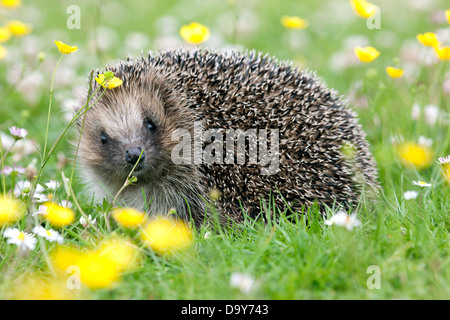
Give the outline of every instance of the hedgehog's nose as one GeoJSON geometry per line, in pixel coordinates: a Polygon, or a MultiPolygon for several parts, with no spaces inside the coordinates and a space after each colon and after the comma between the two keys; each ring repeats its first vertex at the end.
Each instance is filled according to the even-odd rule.
{"type": "Polygon", "coordinates": [[[125,158],[128,163],[132,165],[135,165],[138,161],[140,156],[140,161],[138,162],[142,163],[145,159],[145,153],[141,147],[132,147],[128,149],[127,148],[125,158]],[[141,154],[142,151],[142,156],[141,154]]]}

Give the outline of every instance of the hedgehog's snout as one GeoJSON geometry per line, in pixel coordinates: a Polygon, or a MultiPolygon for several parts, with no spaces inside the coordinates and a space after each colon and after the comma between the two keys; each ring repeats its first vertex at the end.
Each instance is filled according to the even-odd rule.
{"type": "Polygon", "coordinates": [[[128,148],[125,153],[125,158],[126,160],[129,164],[134,166],[138,161],[138,159],[141,165],[145,159],[145,152],[142,147],[138,146],[133,146],[135,147],[128,148]]]}

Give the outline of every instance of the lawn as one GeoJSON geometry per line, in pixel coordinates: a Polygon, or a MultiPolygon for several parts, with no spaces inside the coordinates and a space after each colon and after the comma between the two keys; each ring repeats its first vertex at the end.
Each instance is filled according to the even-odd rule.
{"type": "Polygon", "coordinates": [[[272,0],[262,1],[175,0],[161,1],[80,0],[73,6],[66,1],[22,0],[18,7],[9,7],[18,1],[1,0],[0,5],[0,117],[1,148],[0,201],[0,299],[372,299],[450,299],[450,160],[443,158],[450,154],[450,72],[448,68],[450,56],[450,8],[445,1],[372,1],[377,8],[375,16],[364,18],[345,0],[309,1],[272,0]],[[134,226],[145,219],[140,213],[111,211],[111,202],[95,203],[85,191],[79,171],[74,165],[76,133],[70,124],[74,116],[74,90],[87,89],[91,70],[101,69],[128,56],[180,46],[238,50],[253,49],[267,53],[281,61],[292,61],[298,68],[313,70],[329,87],[337,90],[357,114],[377,163],[381,188],[376,200],[363,199],[341,222],[331,209],[325,218],[315,206],[289,217],[268,203],[260,214],[265,218],[222,227],[215,223],[194,228],[165,219],[153,221],[153,225],[134,226]],[[190,44],[180,34],[180,28],[196,21],[207,27],[210,35],[198,44],[190,44]],[[374,47],[380,55],[365,63],[355,53],[355,47],[374,47]],[[282,23],[284,16],[302,17],[297,28],[282,23]],[[78,48],[67,55],[60,52],[55,40],[78,48]],[[168,232],[157,239],[149,239],[147,232],[153,228],[168,232]],[[385,69],[390,66],[402,71],[401,77],[390,76],[385,69]],[[440,43],[420,35],[433,32],[440,43]],[[10,132],[12,127],[27,129],[26,136],[22,131],[10,132]],[[49,218],[50,208],[57,218],[49,218]]]}

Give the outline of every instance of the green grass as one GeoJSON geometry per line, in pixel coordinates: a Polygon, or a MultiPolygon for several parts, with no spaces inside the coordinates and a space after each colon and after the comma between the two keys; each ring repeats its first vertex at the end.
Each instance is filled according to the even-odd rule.
{"type": "MultiPolygon", "coordinates": [[[[433,24],[429,18],[434,11],[445,9],[443,1],[435,1],[433,5],[422,9],[412,9],[408,1],[374,1],[382,10],[382,29],[367,30],[365,22],[354,15],[347,1],[266,1],[262,2],[246,1],[134,1],[128,5],[109,1],[79,1],[82,22],[80,30],[67,30],[66,2],[59,1],[52,5],[43,0],[23,1],[22,8],[0,16],[3,22],[11,18],[30,19],[34,29],[30,35],[10,40],[3,45],[18,55],[0,62],[0,98],[0,132],[7,133],[10,126],[15,125],[30,130],[27,139],[35,142],[38,151],[19,159],[16,164],[25,167],[35,158],[39,170],[46,131],[51,76],[60,54],[52,41],[59,40],[78,46],[79,52],[64,56],[57,72],[47,151],[68,123],[63,119],[62,104],[71,97],[73,88],[85,84],[90,71],[126,57],[124,42],[130,32],[141,32],[150,38],[144,51],[157,49],[158,38],[167,33],[181,41],[177,32],[181,25],[197,21],[209,26],[212,34],[221,38],[220,46],[239,44],[243,47],[267,52],[283,60],[292,60],[303,68],[313,69],[327,84],[346,97],[359,118],[377,162],[382,189],[375,202],[361,201],[357,211],[362,224],[351,231],[337,226],[328,226],[315,208],[289,219],[281,212],[275,220],[271,206],[261,213],[269,219],[246,222],[229,228],[204,226],[194,231],[194,244],[189,250],[169,257],[159,255],[141,246],[135,231],[124,230],[113,223],[115,232],[126,236],[141,247],[142,259],[136,269],[125,274],[115,288],[89,291],[86,297],[96,299],[450,299],[450,275],[449,234],[450,188],[435,160],[450,153],[447,117],[450,106],[441,86],[448,75],[448,62],[441,61],[429,66],[405,59],[405,45],[416,42],[416,34],[450,27],[444,23],[433,24]],[[426,169],[416,170],[404,167],[399,160],[391,140],[396,134],[414,142],[422,135],[433,139],[433,164],[426,169]],[[338,71],[330,67],[330,59],[354,35],[362,36],[381,51],[380,58],[369,64],[357,64],[338,71]],[[31,88],[37,90],[39,97],[30,100],[18,82],[10,83],[13,65],[22,70],[24,79],[36,70],[43,78],[31,88]],[[436,104],[442,114],[435,125],[426,124],[423,113],[417,121],[410,117],[414,102],[420,105],[436,104]],[[257,286],[248,295],[230,286],[230,277],[235,272],[247,273],[256,279],[257,286]],[[280,23],[280,17],[287,14],[305,17],[310,24],[307,30],[285,30],[280,23]],[[383,69],[398,60],[405,69],[412,66],[411,75],[398,79],[390,79],[383,69]],[[113,34],[110,48],[96,47],[91,38],[105,27],[113,34]],[[368,289],[371,265],[379,267],[381,289],[368,289]],[[412,180],[431,181],[432,187],[421,190],[412,184],[412,180]],[[420,191],[419,198],[405,201],[403,193],[408,190],[420,191]],[[58,72],[72,71],[70,80],[58,78],[58,72]],[[229,20],[232,28],[240,24],[251,29],[239,28],[234,31],[222,25],[229,20]],[[160,23],[163,16],[171,16],[175,25],[160,23]],[[45,53],[46,59],[39,64],[36,57],[39,50],[45,53]],[[366,99],[366,106],[359,106],[354,96],[366,99]],[[289,45],[289,41],[299,38],[297,47],[289,45]],[[397,39],[388,45],[383,44],[389,37],[397,39]],[[32,47],[32,37],[38,40],[37,48],[32,47]],[[39,15],[31,15],[31,6],[39,15]],[[25,54],[27,47],[32,54],[25,54]]],[[[7,298],[9,290],[30,273],[51,274],[45,256],[55,245],[40,241],[36,249],[23,257],[0,236],[0,298],[7,298]]],[[[77,137],[70,131],[44,168],[41,182],[61,179],[61,170],[70,178],[72,164],[59,168],[55,154],[62,153],[71,159],[72,153],[68,141],[77,137]]],[[[109,233],[101,211],[83,191],[82,183],[76,172],[73,188],[84,212],[96,218],[100,232],[109,233]]],[[[66,243],[87,246],[97,243],[95,231],[82,232],[82,226],[77,222],[62,230],[66,243]]],[[[38,219],[29,215],[12,226],[29,231],[38,219]]],[[[63,186],[53,196],[59,200],[67,198],[63,186]]],[[[7,191],[13,188],[14,180],[9,175],[5,179],[7,191]]],[[[13,165],[10,154],[4,164],[13,165]]],[[[82,213],[75,209],[78,219],[82,213]]]]}

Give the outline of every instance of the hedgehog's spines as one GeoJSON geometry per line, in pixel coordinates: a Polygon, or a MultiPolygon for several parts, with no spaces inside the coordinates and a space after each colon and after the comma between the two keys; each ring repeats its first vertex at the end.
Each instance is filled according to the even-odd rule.
{"type": "Polygon", "coordinates": [[[334,90],[328,88],[312,70],[301,70],[290,61],[280,61],[267,53],[262,53],[253,49],[240,53],[233,50],[224,53],[217,50],[179,48],[157,52],[148,51],[146,57],[142,52],[140,58],[131,58],[105,69],[113,71],[124,81],[123,86],[107,94],[104,99],[114,99],[114,94],[146,94],[150,92],[162,97],[168,112],[179,112],[180,118],[189,115],[193,120],[202,121],[205,130],[214,128],[246,130],[252,128],[274,130],[279,130],[280,152],[280,173],[262,177],[259,166],[243,165],[202,165],[198,167],[203,180],[195,182],[197,186],[203,185],[205,189],[218,188],[224,196],[219,206],[223,213],[238,219],[236,204],[240,198],[251,212],[258,198],[270,196],[266,191],[276,186],[288,201],[303,205],[310,205],[316,200],[325,205],[333,205],[335,201],[347,207],[358,200],[362,185],[377,187],[375,165],[363,133],[354,112],[348,109],[348,102],[334,90]],[[353,160],[344,160],[341,150],[343,145],[348,143],[354,147],[356,153],[353,160]]]}

